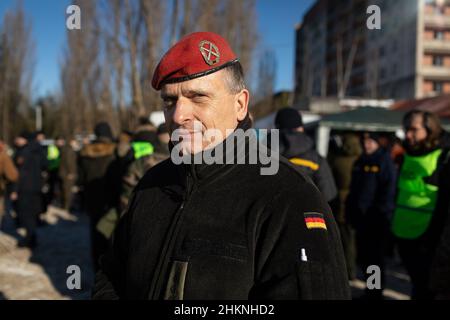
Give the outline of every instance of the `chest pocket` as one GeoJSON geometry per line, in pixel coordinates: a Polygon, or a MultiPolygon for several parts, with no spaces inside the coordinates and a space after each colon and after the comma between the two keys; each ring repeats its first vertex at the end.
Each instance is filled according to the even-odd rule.
{"type": "Polygon", "coordinates": [[[225,241],[204,239],[198,238],[191,239],[187,239],[183,244],[181,250],[182,255],[187,256],[216,256],[233,259],[241,261],[245,261],[247,258],[248,251],[247,247],[242,245],[230,243],[225,241]]]}

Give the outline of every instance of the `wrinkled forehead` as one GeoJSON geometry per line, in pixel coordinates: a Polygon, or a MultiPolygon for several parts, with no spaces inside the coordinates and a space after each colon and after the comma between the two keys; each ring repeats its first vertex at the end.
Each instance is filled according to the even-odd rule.
{"type": "Polygon", "coordinates": [[[200,77],[180,82],[164,84],[161,90],[161,97],[171,96],[175,95],[184,94],[191,92],[197,92],[207,94],[213,94],[225,89],[226,74],[224,70],[221,70],[214,73],[200,77]]]}

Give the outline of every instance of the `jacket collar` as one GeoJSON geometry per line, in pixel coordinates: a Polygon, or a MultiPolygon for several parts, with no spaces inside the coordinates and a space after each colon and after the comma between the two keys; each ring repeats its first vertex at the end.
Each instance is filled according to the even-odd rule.
{"type": "MultiPolygon", "coordinates": [[[[238,140],[232,141],[236,137],[235,133],[237,129],[241,129],[245,131],[251,128],[251,125],[247,122],[240,122],[234,132],[223,141],[211,149],[201,152],[202,163],[198,164],[183,164],[179,165],[182,175],[192,179],[194,183],[209,179],[213,177],[218,176],[234,168],[238,158],[241,159],[243,156],[247,160],[249,152],[248,138],[242,143],[238,144],[238,140]],[[223,158],[222,163],[207,164],[203,161],[205,152],[211,153],[213,155],[217,154],[220,150],[223,158]],[[233,144],[233,148],[226,148],[227,144],[233,144]],[[227,159],[233,159],[231,163],[227,164],[227,159]],[[245,152],[244,156],[241,152],[245,152]]],[[[172,151],[173,146],[170,142],[169,147],[172,151]]]]}

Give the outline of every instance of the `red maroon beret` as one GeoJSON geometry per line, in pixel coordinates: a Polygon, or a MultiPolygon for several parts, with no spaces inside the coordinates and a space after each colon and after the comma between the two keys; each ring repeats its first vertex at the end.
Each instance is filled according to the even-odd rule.
{"type": "Polygon", "coordinates": [[[162,58],[155,70],[152,81],[152,85],[154,89],[159,90],[165,84],[185,81],[210,74],[222,69],[238,61],[236,56],[225,39],[219,35],[211,32],[197,32],[186,36],[173,46],[162,58]]]}

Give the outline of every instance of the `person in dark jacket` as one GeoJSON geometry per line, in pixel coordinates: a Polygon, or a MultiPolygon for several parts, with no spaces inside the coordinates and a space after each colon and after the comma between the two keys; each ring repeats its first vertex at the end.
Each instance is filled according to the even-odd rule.
{"type": "Polygon", "coordinates": [[[430,274],[430,289],[434,299],[441,299],[450,300],[450,196],[450,133],[443,131],[440,144],[443,150],[438,168],[439,176],[438,182],[439,188],[438,199],[435,214],[433,215],[428,234],[430,238],[430,247],[435,248],[430,274]]]}
{"type": "Polygon", "coordinates": [[[110,207],[110,209],[99,221],[96,228],[106,239],[110,239],[111,235],[117,224],[121,212],[125,210],[133,190],[144,175],[150,168],[169,157],[168,152],[165,152],[164,146],[160,146],[158,142],[155,144],[153,132],[145,129],[135,134],[131,143],[131,150],[133,153],[132,161],[122,168],[123,163],[119,157],[110,165],[107,175],[110,184],[116,184],[120,186],[119,191],[120,200],[114,201],[114,205],[110,207]]]}
{"type": "Polygon", "coordinates": [[[25,228],[26,232],[26,237],[19,242],[19,246],[32,248],[37,245],[36,230],[38,220],[38,216],[42,211],[42,201],[43,173],[47,167],[47,160],[41,146],[36,140],[33,134],[26,132],[22,132],[18,139],[19,148],[15,155],[15,162],[19,171],[19,180],[14,186],[12,195],[12,199],[16,201],[16,209],[18,217],[19,225],[25,228]]]}
{"type": "Polygon", "coordinates": [[[396,169],[388,151],[380,147],[377,134],[373,132],[367,132],[362,135],[363,153],[354,164],[353,169],[350,191],[347,199],[346,208],[347,221],[351,224],[355,231],[357,251],[357,261],[366,277],[366,281],[371,273],[367,273],[367,268],[372,265],[379,266],[381,273],[381,288],[366,288],[365,298],[381,300],[385,277],[385,268],[384,259],[389,231],[390,222],[395,204],[396,176],[396,169]]]}
{"type": "Polygon", "coordinates": [[[251,143],[243,139],[233,148],[225,147],[251,125],[248,110],[249,92],[245,89],[242,67],[224,39],[215,33],[201,32],[187,35],[164,56],[156,69],[152,84],[156,90],[161,90],[167,127],[172,136],[171,157],[150,169],[136,187],[115,231],[110,251],[101,258],[101,265],[93,292],[93,299],[349,299],[349,291],[344,258],[337,228],[329,207],[316,187],[284,158],[280,158],[278,170],[269,176],[260,171],[262,162],[237,164],[237,159],[250,157],[254,149],[246,148],[241,152],[234,152],[251,143]],[[208,163],[204,161],[190,163],[191,157],[205,156],[211,152],[221,160],[228,159],[233,161],[208,163]],[[206,136],[211,128],[222,134],[222,139],[212,141],[206,136]],[[187,160],[178,164],[180,152],[187,160]]]}
{"type": "Polygon", "coordinates": [[[113,136],[109,124],[102,122],[97,124],[94,130],[96,139],[93,143],[85,145],[80,152],[78,167],[78,185],[82,187],[84,202],[84,206],[90,218],[91,231],[92,251],[94,265],[98,267],[98,259],[102,253],[106,250],[107,244],[107,239],[100,233],[96,229],[97,224],[103,215],[107,213],[114,201],[118,197],[116,190],[116,185],[111,184],[108,173],[109,168],[115,157],[115,152],[116,146],[113,142],[113,136]]]}
{"type": "Polygon", "coordinates": [[[343,244],[344,251],[346,258],[346,262],[349,279],[350,280],[356,279],[356,248],[354,230],[346,218],[346,201],[349,193],[354,162],[358,159],[362,152],[359,136],[355,134],[349,133],[342,136],[342,145],[334,154],[330,155],[329,161],[336,183],[338,191],[338,195],[335,200],[333,200],[331,207],[335,216],[340,232],[343,244]]]}
{"type": "Polygon", "coordinates": [[[335,198],[337,194],[337,190],[331,170],[326,160],[318,154],[314,147],[314,143],[304,132],[302,117],[298,111],[292,108],[283,108],[278,111],[275,120],[275,125],[280,131],[280,153],[292,163],[300,170],[309,177],[322,193],[325,199],[329,202],[335,198]]]}

